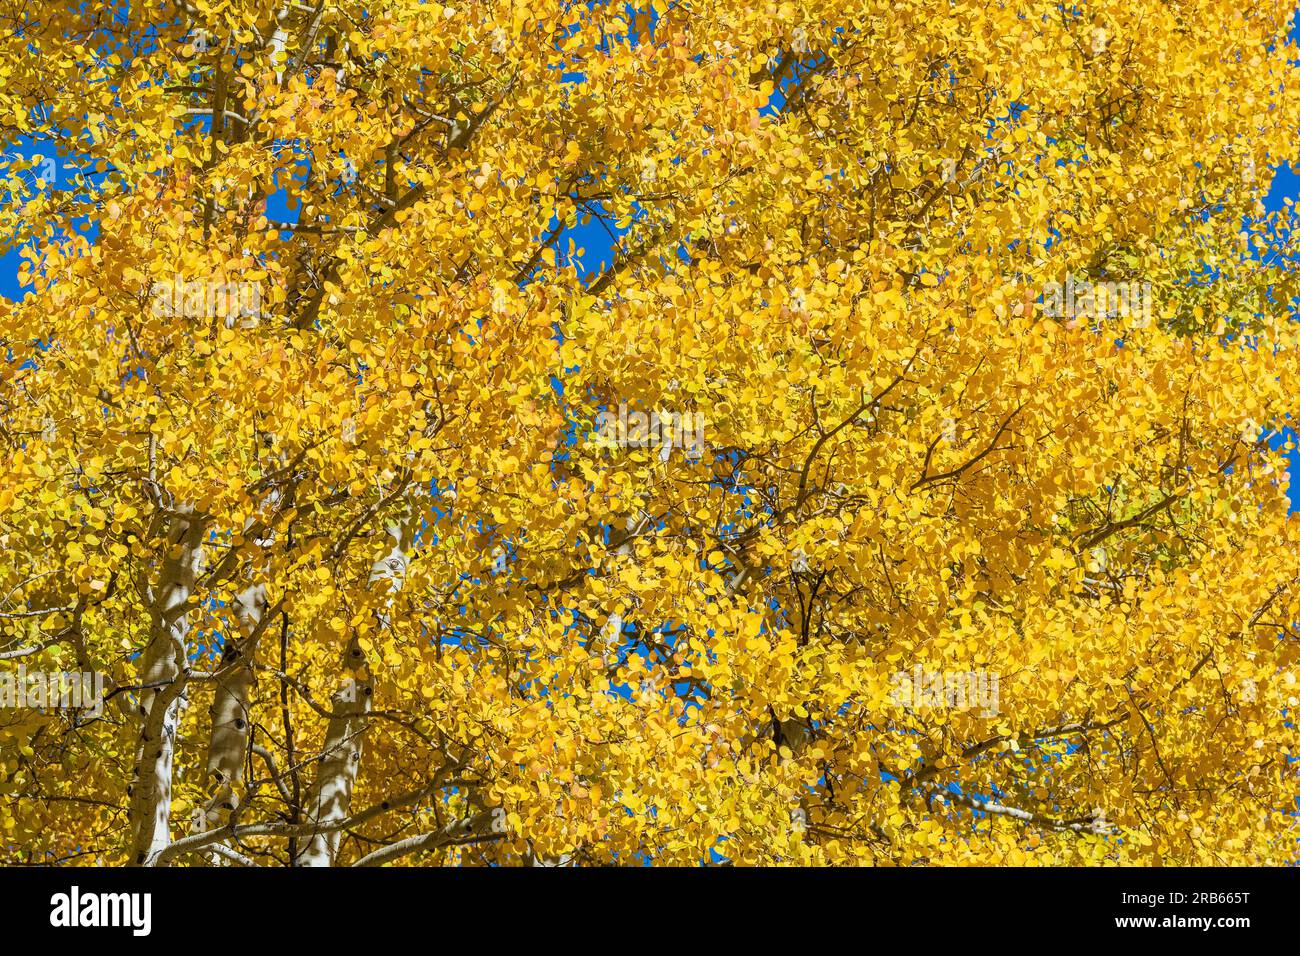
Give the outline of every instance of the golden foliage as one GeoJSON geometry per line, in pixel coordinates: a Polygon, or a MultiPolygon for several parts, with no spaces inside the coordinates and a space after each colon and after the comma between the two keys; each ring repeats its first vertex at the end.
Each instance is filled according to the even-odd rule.
{"type": "MultiPolygon", "coordinates": [[[[1287,2],[1104,0],[1073,14],[1054,3],[777,2],[659,1],[633,15],[621,3],[205,0],[124,7],[0,2],[0,116],[6,138],[61,157],[58,189],[29,161],[6,165],[0,235],[24,253],[25,298],[1,306],[0,649],[11,667],[105,673],[104,714],[0,710],[0,846],[9,861],[130,862],[131,785],[142,743],[142,665],[186,521],[202,527],[202,566],[179,611],[189,665],[165,681],[183,690],[170,791],[171,841],[216,791],[205,769],[214,696],[229,676],[236,594],[265,587],[263,623],[239,642],[252,675],[239,792],[214,812],[227,826],[300,825],[336,688],[350,675],[374,690],[354,794],[336,862],[498,807],[505,832],[435,842],[402,862],[616,861],[856,864],[1089,863],[1243,864],[1294,861],[1300,526],[1287,515],[1285,449],[1261,436],[1296,412],[1291,213],[1262,214],[1271,166],[1294,158],[1299,107],[1287,2]],[[900,672],[996,676],[996,707],[902,700],[900,672]],[[702,422],[702,449],[607,440],[619,412],[702,422]],[[574,227],[594,215],[618,234],[604,256],[576,248],[574,227]],[[1078,305],[1080,283],[1128,290],[1119,311],[1078,305]]],[[[286,836],[252,829],[229,844],[258,863],[287,862],[286,836]]]]}

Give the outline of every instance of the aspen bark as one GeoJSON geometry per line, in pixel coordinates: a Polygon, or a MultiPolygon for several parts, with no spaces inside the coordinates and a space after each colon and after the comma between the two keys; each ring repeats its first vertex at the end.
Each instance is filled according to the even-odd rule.
{"type": "MultiPolygon", "coordinates": [[[[313,826],[333,824],[345,819],[350,811],[352,794],[360,764],[363,740],[371,703],[371,689],[368,683],[349,678],[332,698],[332,714],[327,727],[325,746],[318,760],[317,775],[304,800],[304,821],[313,826]]],[[[294,865],[313,867],[333,865],[341,833],[336,830],[329,832],[317,832],[303,841],[294,865]]]]}
{"type": "Polygon", "coordinates": [[[217,685],[210,713],[211,725],[206,765],[206,783],[210,796],[204,806],[196,810],[191,833],[203,832],[221,825],[225,817],[237,810],[240,797],[239,788],[243,781],[249,742],[249,692],[253,677],[252,665],[267,601],[265,585],[255,584],[236,595],[232,608],[238,628],[238,637],[228,636],[219,667],[217,685]]]}
{"type": "MultiPolygon", "coordinates": [[[[352,792],[359,768],[371,701],[371,688],[368,682],[348,679],[332,698],[332,715],[327,726],[325,747],[319,760],[317,775],[303,803],[306,822],[315,825],[330,824],[346,818],[350,810],[352,792]]],[[[372,586],[385,580],[390,595],[380,621],[381,630],[390,626],[386,608],[391,606],[392,595],[401,589],[409,561],[407,553],[411,540],[410,528],[395,523],[387,526],[386,532],[393,540],[392,548],[372,565],[369,581],[372,586]]],[[[334,831],[315,834],[304,841],[294,863],[299,866],[332,866],[335,860],[340,834],[334,831]]],[[[353,647],[360,658],[359,648],[354,640],[353,647]]]]}
{"type": "Polygon", "coordinates": [[[204,523],[190,512],[180,512],[171,519],[170,549],[163,562],[157,583],[150,593],[151,614],[150,639],[141,659],[139,709],[140,725],[133,782],[130,789],[131,862],[139,866],[163,849],[169,841],[170,806],[172,797],[172,771],[176,729],[188,672],[186,637],[188,633],[191,595],[203,558],[204,523]]]}

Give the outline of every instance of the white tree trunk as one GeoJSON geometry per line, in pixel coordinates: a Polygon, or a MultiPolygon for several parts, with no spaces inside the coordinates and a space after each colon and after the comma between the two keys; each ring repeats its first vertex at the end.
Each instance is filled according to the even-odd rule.
{"type": "MultiPolygon", "coordinates": [[[[312,825],[334,824],[349,816],[353,788],[359,768],[364,734],[371,703],[370,685],[350,678],[332,698],[332,715],[328,724],[324,750],[318,760],[317,776],[304,801],[305,822],[312,825]]],[[[305,839],[294,862],[299,866],[331,866],[334,860],[340,836],[338,831],[315,834],[305,839]]]]}
{"type": "Polygon", "coordinates": [[[266,588],[259,583],[245,589],[236,596],[232,609],[238,626],[239,638],[228,635],[218,673],[217,685],[210,713],[211,721],[205,784],[210,795],[205,805],[196,810],[191,832],[198,833],[220,826],[238,807],[249,743],[249,692],[253,676],[252,664],[264,614],[267,608],[266,588]]]}
{"type": "MultiPolygon", "coordinates": [[[[371,705],[371,688],[368,682],[349,679],[332,698],[332,715],[327,727],[325,747],[319,760],[317,776],[304,801],[305,822],[317,825],[335,823],[346,818],[350,811],[351,798],[361,759],[363,738],[368,725],[368,715],[371,705]]],[[[411,543],[411,529],[400,524],[391,524],[385,529],[394,542],[392,549],[373,564],[369,578],[371,585],[387,580],[389,595],[387,606],[391,606],[392,597],[403,585],[409,560],[407,551],[411,543]]],[[[318,833],[306,839],[294,862],[299,866],[332,866],[335,860],[340,834],[335,832],[318,833]]],[[[389,617],[385,611],[380,620],[381,629],[389,627],[389,617]]],[[[353,647],[359,653],[359,647],[354,640],[353,647]]],[[[355,666],[363,662],[348,662],[355,666]]]]}
{"type": "Polygon", "coordinates": [[[131,861],[137,865],[145,863],[168,844],[175,735],[186,681],[188,621],[192,591],[203,559],[204,524],[195,516],[183,512],[171,518],[170,551],[164,559],[157,583],[150,594],[151,612],[150,640],[141,659],[139,709],[140,725],[135,771],[130,791],[131,861]]]}

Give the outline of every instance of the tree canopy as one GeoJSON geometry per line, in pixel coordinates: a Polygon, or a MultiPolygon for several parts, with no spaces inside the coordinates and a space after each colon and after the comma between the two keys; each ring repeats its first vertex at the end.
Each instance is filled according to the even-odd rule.
{"type": "Polygon", "coordinates": [[[1100,863],[1237,864],[1295,862],[1300,524],[1288,515],[1285,430],[1298,404],[1292,209],[1264,213],[1272,168],[1296,158],[1300,105],[1289,1],[1101,0],[1097,3],[659,0],[648,6],[515,0],[190,0],[108,5],[0,0],[0,124],[12,151],[0,169],[0,250],[22,250],[20,298],[0,305],[0,667],[103,675],[101,708],[0,708],[0,861],[162,865],[696,862],[836,864],[1100,863]]]}

